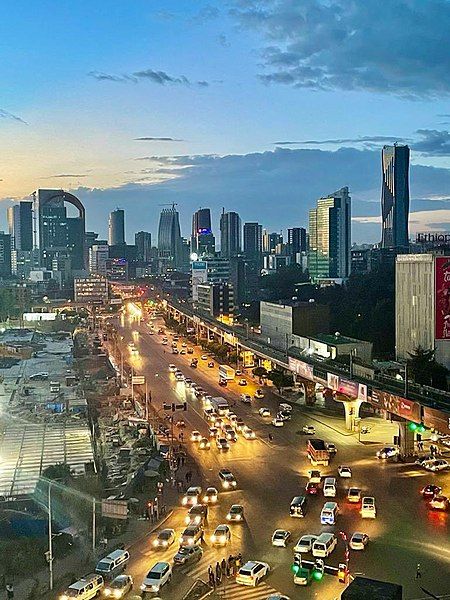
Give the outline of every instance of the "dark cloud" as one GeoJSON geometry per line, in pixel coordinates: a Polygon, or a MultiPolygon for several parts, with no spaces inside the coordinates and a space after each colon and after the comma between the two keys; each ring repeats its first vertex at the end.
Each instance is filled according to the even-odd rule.
{"type": "Polygon", "coordinates": [[[194,82],[190,81],[187,77],[183,75],[176,77],[170,75],[164,71],[151,69],[150,68],[123,75],[112,74],[96,71],[90,71],[87,75],[101,81],[106,81],[122,83],[137,83],[141,80],[149,81],[158,85],[177,85],[205,87],[209,86],[209,82],[202,80],[194,82]]]}
{"type": "Polygon", "coordinates": [[[0,109],[0,119],[3,119],[16,121],[28,125],[28,123],[20,117],[7,111],[3,109],[0,109]]]}
{"type": "Polygon", "coordinates": [[[127,83],[132,82],[137,83],[137,79],[128,75],[117,75],[96,71],[89,71],[88,76],[92,77],[100,81],[107,81],[114,82],[127,83]]]}
{"type": "Polygon", "coordinates": [[[43,177],[40,179],[64,178],[83,178],[87,176],[87,174],[56,174],[47,177],[43,177]]]}
{"type": "Polygon", "coordinates": [[[297,0],[234,0],[231,15],[244,27],[260,32],[267,43],[262,54],[266,71],[259,76],[265,83],[277,83],[318,90],[363,90],[382,93],[388,93],[411,98],[447,95],[450,91],[450,54],[448,50],[448,33],[450,26],[450,2],[446,0],[400,0],[382,3],[378,0],[310,0],[301,2],[297,0]]]}
{"type": "Polygon", "coordinates": [[[137,141],[154,141],[173,142],[181,142],[185,140],[168,137],[137,137],[139,138],[134,138],[136,142],[137,141]]]}
{"type": "Polygon", "coordinates": [[[428,156],[450,156],[450,133],[446,130],[441,131],[437,130],[420,129],[416,132],[422,137],[422,140],[417,142],[413,146],[414,150],[428,156]]]}
{"type": "Polygon", "coordinates": [[[343,138],[323,140],[286,141],[277,141],[273,143],[279,146],[302,145],[314,145],[343,144],[350,143],[354,144],[363,143],[391,143],[398,141],[407,142],[408,140],[399,136],[362,136],[364,137],[352,138],[343,138]]]}

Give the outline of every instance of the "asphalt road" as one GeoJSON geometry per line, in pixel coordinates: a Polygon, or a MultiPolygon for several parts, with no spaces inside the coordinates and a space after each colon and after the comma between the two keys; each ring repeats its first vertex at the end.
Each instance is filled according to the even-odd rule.
{"type": "MultiPolygon", "coordinates": [[[[332,427],[335,420],[322,415],[316,421],[314,409],[294,406],[293,419],[282,428],[275,428],[258,414],[259,407],[266,406],[274,411],[280,398],[265,387],[265,398],[246,405],[239,400],[242,391],[252,394],[257,386],[251,379],[245,389],[233,382],[226,388],[218,387],[218,368],[209,369],[200,349],[194,349],[200,363],[196,370],[189,367],[192,355],[172,355],[169,346],[161,346],[161,335],[150,335],[147,323],[122,321],[120,329],[126,354],[128,342],[134,339],[140,355],[127,357],[137,372],[145,375],[152,393],[152,403],[159,408],[163,402],[188,401],[188,411],[179,415],[187,424],[185,439],[194,428],[206,435],[208,426],[204,419],[201,401],[169,372],[168,364],[173,363],[210,394],[227,398],[234,412],[256,432],[257,440],[246,440],[241,436],[228,452],[219,452],[212,443],[210,450],[199,450],[198,444],[187,442],[188,450],[196,459],[200,473],[194,473],[192,484],[220,487],[217,473],[222,466],[229,467],[238,481],[237,490],[219,493],[219,504],[210,510],[202,560],[196,565],[180,569],[169,586],[160,594],[162,598],[178,600],[197,577],[205,578],[207,567],[231,553],[241,552],[244,558],[267,561],[271,568],[270,575],[255,590],[229,583],[225,598],[264,600],[273,589],[295,598],[330,600],[339,597],[344,587],[334,577],[325,575],[323,579],[306,587],[294,586],[291,570],[293,542],[306,533],[318,534],[324,531],[366,532],[370,537],[370,543],[364,552],[350,551],[350,573],[403,584],[405,599],[424,598],[420,585],[438,595],[450,592],[450,576],[449,513],[431,512],[419,494],[420,487],[430,482],[439,482],[445,494],[450,495],[450,473],[431,474],[413,465],[402,465],[380,461],[374,457],[379,444],[361,444],[356,437],[332,427]],[[322,495],[309,497],[308,514],[302,519],[289,518],[289,506],[293,497],[303,493],[310,465],[305,452],[306,437],[298,433],[304,424],[314,424],[317,437],[336,444],[339,451],[330,466],[321,469],[323,475],[337,476],[338,482],[337,500],[341,511],[335,527],[320,526],[320,512],[325,500],[322,495]],[[242,504],[245,509],[245,523],[232,526],[232,543],[224,550],[211,548],[209,539],[216,526],[225,522],[225,516],[231,504],[242,504]],[[361,487],[364,495],[376,496],[377,519],[361,519],[358,505],[351,505],[344,499],[349,486],[361,487]],[[292,543],[285,549],[271,546],[271,535],[279,527],[292,532],[292,543]],[[350,465],[353,473],[352,479],[340,479],[337,474],[338,464],[350,465]],[[421,565],[422,579],[415,580],[417,562],[421,565]],[[273,443],[268,440],[269,432],[274,436],[273,443]]],[[[157,560],[171,560],[177,549],[177,542],[166,552],[153,551],[150,539],[143,539],[133,547],[130,571],[138,588],[145,574],[157,560]]],[[[186,510],[180,504],[165,525],[181,533],[186,510]]],[[[337,548],[325,562],[334,566],[343,561],[345,546],[341,540],[337,548]]]]}

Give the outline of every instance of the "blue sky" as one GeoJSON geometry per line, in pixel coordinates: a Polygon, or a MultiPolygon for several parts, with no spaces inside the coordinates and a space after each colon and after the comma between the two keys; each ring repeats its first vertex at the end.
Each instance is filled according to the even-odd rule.
{"type": "Polygon", "coordinates": [[[376,0],[231,0],[227,2],[188,2],[171,0],[14,2],[6,0],[0,25],[0,210],[39,187],[63,187],[76,192],[88,207],[88,227],[105,234],[107,213],[119,204],[126,209],[129,241],[138,228],[155,232],[161,203],[177,201],[185,236],[188,232],[191,211],[200,206],[211,206],[217,215],[222,207],[239,211],[245,219],[258,220],[273,231],[306,223],[307,211],[318,197],[348,184],[353,198],[354,241],[379,240],[379,154],[382,144],[395,139],[408,141],[412,148],[411,192],[412,198],[411,230],[450,229],[450,162],[450,55],[446,49],[450,20],[450,4],[445,0],[397,0],[382,6],[376,0]]]}

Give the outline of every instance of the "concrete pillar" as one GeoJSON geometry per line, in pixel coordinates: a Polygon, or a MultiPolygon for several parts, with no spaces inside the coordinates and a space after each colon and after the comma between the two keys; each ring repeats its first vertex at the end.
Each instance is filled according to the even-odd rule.
{"type": "Polygon", "coordinates": [[[352,400],[342,399],[336,398],[336,401],[342,402],[344,406],[345,413],[345,417],[346,429],[350,431],[355,431],[356,429],[355,419],[359,419],[359,413],[362,402],[361,400],[352,400]]]}
{"type": "Polygon", "coordinates": [[[410,431],[408,427],[408,423],[405,421],[398,421],[399,431],[399,446],[400,456],[409,456],[414,454],[414,432],[410,431]]]}

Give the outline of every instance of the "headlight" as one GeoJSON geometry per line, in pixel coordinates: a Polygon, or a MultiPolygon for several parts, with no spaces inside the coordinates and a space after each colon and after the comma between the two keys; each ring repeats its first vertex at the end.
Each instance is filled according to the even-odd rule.
{"type": "Polygon", "coordinates": [[[225,543],[226,542],[226,538],[224,535],[220,537],[220,541],[221,543],[225,543]]]}
{"type": "Polygon", "coordinates": [[[230,482],[225,481],[227,482],[223,482],[225,483],[223,484],[225,488],[228,488],[230,484],[228,483],[230,482]]]}
{"type": "Polygon", "coordinates": [[[153,543],[153,544],[155,547],[159,545],[159,541],[158,540],[154,540],[153,543]]]}
{"type": "Polygon", "coordinates": [[[190,545],[193,545],[193,540],[191,537],[188,541],[189,546],[190,545]]]}
{"type": "Polygon", "coordinates": [[[119,589],[116,589],[114,592],[114,597],[118,599],[122,597],[123,593],[123,591],[119,589]]]}
{"type": "Polygon", "coordinates": [[[231,520],[231,515],[229,512],[226,517],[227,520],[231,520]]]}
{"type": "Polygon", "coordinates": [[[190,518],[191,517],[187,516],[185,518],[185,524],[189,524],[190,520],[190,518]]]}
{"type": "Polygon", "coordinates": [[[199,524],[201,519],[198,515],[196,518],[195,516],[195,524],[199,524]]]}
{"type": "Polygon", "coordinates": [[[185,496],[182,500],[182,504],[185,505],[187,504],[187,499],[185,496]]]}
{"type": "Polygon", "coordinates": [[[105,594],[103,595],[109,596],[111,593],[111,589],[107,588],[105,588],[103,592],[105,594]]]}
{"type": "Polygon", "coordinates": [[[235,519],[237,520],[241,520],[242,516],[239,514],[237,515],[235,515],[235,519]]]}
{"type": "Polygon", "coordinates": [[[216,542],[216,538],[217,539],[215,535],[212,535],[211,538],[211,540],[213,543],[216,542]]]}

